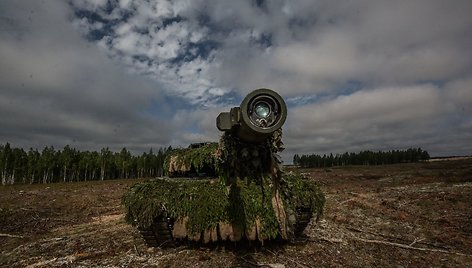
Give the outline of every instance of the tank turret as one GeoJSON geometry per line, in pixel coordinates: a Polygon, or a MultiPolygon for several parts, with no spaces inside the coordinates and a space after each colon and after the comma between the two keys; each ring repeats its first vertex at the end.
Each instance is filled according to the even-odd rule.
{"type": "Polygon", "coordinates": [[[282,135],[282,127],[287,117],[287,108],[282,96],[269,89],[257,89],[246,96],[240,105],[218,115],[216,119],[216,126],[223,134],[218,143],[208,143],[194,144],[185,149],[177,149],[170,153],[165,160],[164,168],[168,177],[155,179],[134,185],[122,199],[127,211],[126,220],[138,228],[149,246],[171,245],[177,240],[189,240],[205,243],[228,240],[235,241],[245,240],[254,241],[263,241],[275,239],[287,240],[300,235],[313,217],[318,218],[322,213],[325,199],[323,194],[313,182],[293,173],[284,173],[281,168],[281,162],[278,153],[283,150],[282,135]]]}

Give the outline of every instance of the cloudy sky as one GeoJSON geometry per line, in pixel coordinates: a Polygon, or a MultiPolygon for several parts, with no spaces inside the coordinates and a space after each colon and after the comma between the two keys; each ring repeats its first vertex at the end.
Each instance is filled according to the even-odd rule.
{"type": "Polygon", "coordinates": [[[1,0],[0,5],[0,144],[9,142],[12,146],[41,149],[48,144],[60,149],[67,144],[83,150],[93,150],[108,146],[114,151],[124,147],[138,153],[163,146],[185,146],[191,142],[216,141],[220,135],[215,126],[215,117],[220,112],[239,105],[244,95],[256,88],[265,87],[274,89],[286,99],[289,109],[288,119],[284,127],[285,160],[290,163],[294,153],[341,153],[346,151],[403,149],[420,146],[434,156],[472,155],[472,2],[432,0],[415,1],[344,1],[184,0],[180,1],[96,0],[57,1],[53,0],[1,0]]]}

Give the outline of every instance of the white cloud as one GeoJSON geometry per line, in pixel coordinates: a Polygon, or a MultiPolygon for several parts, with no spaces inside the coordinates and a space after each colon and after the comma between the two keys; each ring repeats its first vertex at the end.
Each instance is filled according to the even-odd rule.
{"type": "Polygon", "coordinates": [[[93,9],[102,8],[106,5],[107,1],[108,0],[75,0],[76,4],[87,7],[88,8],[93,9]]]}
{"type": "Polygon", "coordinates": [[[458,139],[463,139],[471,134],[460,133],[457,126],[446,126],[450,120],[449,115],[450,110],[441,89],[433,85],[416,86],[393,88],[381,88],[359,91],[350,95],[340,96],[332,100],[300,106],[290,111],[288,121],[285,132],[287,152],[285,156],[288,160],[295,152],[312,153],[327,153],[331,152],[340,153],[347,151],[400,149],[417,146],[423,146],[434,152],[442,152],[460,151],[465,154],[471,147],[466,145],[462,150],[456,146],[446,149],[442,144],[451,142],[450,130],[459,131],[454,134],[458,139]]]}
{"type": "MultiPolygon", "coordinates": [[[[99,41],[100,45],[108,50],[109,55],[121,61],[135,73],[145,75],[159,82],[168,93],[185,98],[192,103],[200,103],[211,106],[211,99],[220,96],[222,92],[228,91],[212,83],[209,66],[213,63],[214,59],[211,55],[211,50],[204,59],[199,55],[195,55],[197,47],[193,50],[194,56],[187,50],[192,44],[207,40],[208,31],[207,27],[198,25],[196,21],[178,20],[165,24],[164,20],[173,18],[190,7],[189,2],[156,1],[151,3],[145,2],[134,2],[135,13],[128,20],[117,23],[114,27],[113,33],[99,41]],[[190,61],[184,59],[190,54],[194,58],[190,61]],[[137,60],[135,56],[144,56],[143,60],[137,60]],[[147,29],[143,34],[143,29],[147,29]],[[179,62],[174,62],[177,58],[179,62]]],[[[88,6],[76,5],[76,8],[88,8],[88,6]]]]}
{"type": "Polygon", "coordinates": [[[471,110],[472,103],[472,77],[468,77],[460,80],[456,80],[446,85],[445,89],[446,99],[451,101],[458,106],[465,107],[462,105],[471,105],[467,107],[471,110]]]}
{"type": "Polygon", "coordinates": [[[329,32],[316,37],[313,41],[298,42],[279,47],[274,49],[273,56],[274,64],[277,69],[288,71],[292,74],[301,74],[307,77],[311,80],[329,80],[334,81],[337,79],[348,79],[352,77],[356,74],[358,61],[356,47],[352,45],[352,39],[349,34],[344,33],[329,32]]]}
{"type": "MultiPolygon", "coordinates": [[[[275,28],[264,28],[265,33],[272,33],[272,48],[268,56],[248,42],[235,43],[240,48],[235,48],[230,45],[236,38],[226,39],[225,44],[230,48],[220,53],[223,67],[218,74],[225,85],[233,84],[242,88],[255,84],[269,84],[288,95],[327,92],[334,94],[339,85],[351,80],[358,80],[364,83],[378,86],[387,85],[409,85],[420,81],[459,78],[472,68],[471,62],[472,52],[468,48],[472,43],[471,33],[472,21],[466,13],[470,4],[466,2],[455,2],[445,7],[441,1],[394,3],[379,1],[375,3],[358,1],[341,6],[307,1],[300,1],[295,4],[287,2],[283,5],[292,12],[278,13],[276,8],[268,8],[272,13],[260,17],[261,24],[266,25],[267,16],[275,28]]],[[[236,28],[232,33],[240,32],[244,41],[243,30],[236,28]]],[[[272,2],[268,5],[278,5],[272,2]]]]}
{"type": "Polygon", "coordinates": [[[288,126],[291,130],[300,135],[313,135],[320,136],[337,134],[349,131],[355,131],[359,134],[373,128],[406,125],[410,125],[414,122],[432,117],[442,112],[442,108],[438,89],[432,86],[414,86],[403,88],[390,88],[365,91],[359,91],[347,96],[340,96],[333,100],[320,103],[316,103],[303,106],[293,109],[290,114],[291,116],[288,126]]]}
{"type": "Polygon", "coordinates": [[[10,9],[8,15],[1,14],[14,20],[16,25],[25,30],[20,39],[12,32],[3,32],[0,44],[0,56],[2,60],[0,76],[1,83],[0,102],[0,143],[9,142],[16,146],[41,148],[49,144],[58,147],[68,144],[87,149],[95,149],[105,146],[116,149],[126,146],[132,149],[148,150],[150,146],[165,146],[170,142],[173,129],[172,121],[147,116],[142,112],[154,102],[160,102],[161,93],[155,84],[127,73],[94,47],[87,43],[66,19],[68,12],[67,7],[58,3],[38,4],[33,5],[25,3],[10,9]],[[26,9],[21,6],[26,5],[35,11],[32,19],[36,23],[29,23],[26,9]],[[47,30],[54,25],[54,31],[47,30]]]}

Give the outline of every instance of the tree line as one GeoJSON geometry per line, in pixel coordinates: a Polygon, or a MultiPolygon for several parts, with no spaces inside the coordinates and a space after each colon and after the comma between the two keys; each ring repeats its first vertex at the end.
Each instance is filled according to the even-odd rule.
{"type": "Polygon", "coordinates": [[[323,156],[315,154],[307,155],[301,155],[295,154],[293,158],[293,164],[302,167],[326,167],[350,165],[380,165],[401,163],[420,162],[418,161],[428,160],[430,157],[428,152],[419,148],[410,148],[406,150],[393,150],[385,152],[380,151],[376,152],[370,151],[362,151],[358,153],[347,153],[333,155],[332,153],[328,155],[324,154],[323,156]]]}
{"type": "Polygon", "coordinates": [[[118,152],[112,152],[108,148],[103,148],[99,151],[80,151],[67,145],[61,150],[57,150],[52,146],[46,147],[41,151],[31,148],[27,151],[21,148],[12,148],[8,142],[4,145],[0,145],[0,173],[2,185],[20,183],[47,183],[113,179],[124,178],[138,178],[162,176],[164,160],[167,154],[173,148],[159,148],[158,152],[154,153],[152,149],[147,153],[145,152],[138,156],[132,155],[125,147],[118,152]]]}

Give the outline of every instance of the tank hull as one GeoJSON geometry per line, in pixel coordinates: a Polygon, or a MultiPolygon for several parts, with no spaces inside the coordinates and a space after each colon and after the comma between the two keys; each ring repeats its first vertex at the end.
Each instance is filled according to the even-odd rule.
{"type": "Polygon", "coordinates": [[[324,197],[318,186],[311,181],[295,174],[284,175],[279,186],[274,185],[269,177],[265,178],[260,185],[249,179],[239,179],[233,184],[227,184],[223,179],[167,178],[157,179],[134,185],[124,198],[127,215],[126,220],[137,227],[149,247],[166,246],[171,246],[180,241],[192,241],[206,244],[221,241],[257,241],[262,242],[270,240],[288,240],[301,236],[308,223],[314,218],[319,218],[323,211],[324,197]]]}

